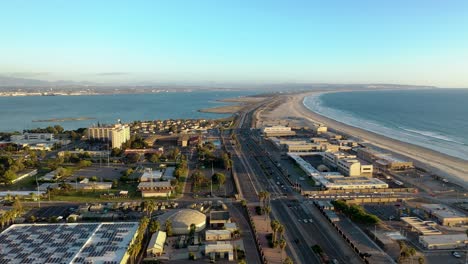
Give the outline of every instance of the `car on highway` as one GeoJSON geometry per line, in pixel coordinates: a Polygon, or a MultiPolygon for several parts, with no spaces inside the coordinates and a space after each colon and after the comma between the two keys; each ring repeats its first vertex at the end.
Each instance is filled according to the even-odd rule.
{"type": "Polygon", "coordinates": [[[452,255],[457,258],[461,258],[461,254],[458,252],[454,251],[453,253],[452,251],[452,255]]]}

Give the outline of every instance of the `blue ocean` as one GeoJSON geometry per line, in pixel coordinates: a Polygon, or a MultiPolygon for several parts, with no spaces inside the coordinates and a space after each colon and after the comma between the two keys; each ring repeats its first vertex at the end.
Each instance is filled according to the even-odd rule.
{"type": "Polygon", "coordinates": [[[220,102],[217,100],[255,94],[259,92],[251,91],[195,91],[190,92],[139,94],[99,95],[73,96],[36,96],[14,97],[0,97],[0,131],[8,132],[47,126],[52,125],[60,125],[66,129],[76,129],[98,123],[115,123],[119,118],[124,122],[130,122],[138,120],[175,119],[203,118],[208,119],[220,118],[230,116],[225,114],[205,113],[198,112],[199,109],[228,105],[229,103],[220,102]],[[80,118],[78,117],[94,118],[90,120],[56,122],[32,122],[36,120],[44,120],[70,118],[80,118]]]}
{"type": "Polygon", "coordinates": [[[468,89],[433,89],[429,90],[368,91],[327,93],[316,96],[310,96],[304,99],[304,105],[311,110],[325,116],[346,124],[374,132],[385,136],[431,149],[453,156],[468,160],[468,89]]]}

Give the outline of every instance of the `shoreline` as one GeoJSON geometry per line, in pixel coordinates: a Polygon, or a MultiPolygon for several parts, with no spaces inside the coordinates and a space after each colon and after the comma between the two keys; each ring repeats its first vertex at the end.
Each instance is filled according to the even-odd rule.
{"type": "Polygon", "coordinates": [[[196,111],[204,113],[229,114],[234,114],[239,112],[245,108],[247,106],[252,103],[255,103],[266,99],[266,97],[257,97],[243,96],[245,97],[230,98],[222,99],[216,101],[227,103],[233,103],[229,105],[200,109],[196,111]]]}
{"type": "Polygon", "coordinates": [[[342,133],[369,143],[377,147],[407,158],[413,161],[415,165],[448,179],[448,180],[463,186],[464,188],[468,188],[468,162],[464,160],[420,146],[393,139],[380,134],[345,124],[314,112],[306,107],[303,103],[306,96],[313,95],[317,96],[324,93],[333,92],[342,92],[341,91],[318,91],[285,96],[281,104],[277,107],[264,115],[260,120],[286,120],[297,125],[310,127],[314,123],[321,123],[340,133],[342,133]],[[291,117],[302,118],[303,122],[291,119],[291,117]]]}

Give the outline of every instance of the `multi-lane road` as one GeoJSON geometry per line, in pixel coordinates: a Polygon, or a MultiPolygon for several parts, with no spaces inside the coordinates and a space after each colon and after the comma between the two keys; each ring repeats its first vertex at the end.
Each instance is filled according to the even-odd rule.
{"type": "Polygon", "coordinates": [[[321,263],[318,255],[314,253],[311,247],[318,244],[328,256],[332,260],[342,263],[363,263],[343,239],[313,206],[306,206],[301,195],[295,193],[285,177],[284,173],[270,156],[261,147],[257,142],[258,136],[251,129],[253,112],[262,105],[254,105],[248,111],[241,113],[238,119],[237,128],[234,132],[238,142],[231,144],[231,140],[227,135],[224,139],[226,146],[226,150],[230,152],[234,163],[234,169],[238,182],[242,198],[252,204],[258,203],[258,192],[262,190],[270,192],[271,198],[272,215],[286,226],[285,236],[288,246],[286,252],[297,263],[321,263]]]}

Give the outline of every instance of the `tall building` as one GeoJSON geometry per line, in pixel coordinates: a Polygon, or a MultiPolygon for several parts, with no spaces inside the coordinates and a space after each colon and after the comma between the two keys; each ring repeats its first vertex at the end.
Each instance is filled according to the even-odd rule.
{"type": "Polygon", "coordinates": [[[112,148],[121,148],[122,144],[126,142],[130,139],[130,129],[128,125],[119,123],[112,125],[101,125],[95,126],[88,128],[88,139],[96,139],[106,141],[110,141],[112,145],[112,148]]]}

